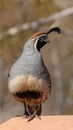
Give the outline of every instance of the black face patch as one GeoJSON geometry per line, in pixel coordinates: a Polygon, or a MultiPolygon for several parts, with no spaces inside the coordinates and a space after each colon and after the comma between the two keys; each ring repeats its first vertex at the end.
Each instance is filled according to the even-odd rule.
{"type": "Polygon", "coordinates": [[[31,98],[36,99],[40,97],[40,92],[34,91],[28,91],[24,92],[19,92],[15,94],[17,97],[22,98],[31,98]]]}
{"type": "Polygon", "coordinates": [[[48,35],[44,36],[39,37],[39,38],[36,45],[37,50],[40,51],[40,50],[48,41],[48,37],[46,36],[48,35]]]}

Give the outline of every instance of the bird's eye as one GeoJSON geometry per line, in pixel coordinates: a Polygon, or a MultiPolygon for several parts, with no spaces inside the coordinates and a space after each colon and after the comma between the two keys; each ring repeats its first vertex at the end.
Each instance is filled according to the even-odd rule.
{"type": "Polygon", "coordinates": [[[49,38],[47,36],[43,36],[44,37],[40,37],[39,41],[42,43],[43,42],[47,42],[45,41],[49,38]]]}
{"type": "Polygon", "coordinates": [[[41,39],[40,37],[40,41],[43,42],[44,40],[43,36],[41,39]]]}

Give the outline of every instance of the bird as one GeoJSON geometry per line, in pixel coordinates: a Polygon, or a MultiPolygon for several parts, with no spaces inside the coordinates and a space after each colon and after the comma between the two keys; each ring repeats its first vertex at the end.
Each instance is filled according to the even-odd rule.
{"type": "Polygon", "coordinates": [[[50,29],[46,32],[41,31],[36,33],[32,35],[24,45],[23,48],[22,52],[18,59],[16,61],[11,67],[8,76],[8,88],[10,93],[20,102],[24,104],[25,111],[24,113],[25,117],[27,117],[29,121],[36,117],[40,117],[42,110],[42,105],[48,98],[50,94],[51,90],[51,78],[48,70],[45,64],[40,50],[41,50],[42,46],[43,47],[48,43],[49,43],[48,35],[52,32],[54,32],[61,33],[61,29],[58,27],[54,27],[50,29]]]}

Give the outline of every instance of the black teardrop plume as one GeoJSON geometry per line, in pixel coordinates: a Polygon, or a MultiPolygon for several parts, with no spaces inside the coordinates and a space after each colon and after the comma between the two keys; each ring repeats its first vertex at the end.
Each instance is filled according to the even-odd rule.
{"type": "Polygon", "coordinates": [[[51,29],[46,33],[48,34],[54,31],[58,33],[61,33],[61,29],[59,27],[55,27],[51,29]]]}

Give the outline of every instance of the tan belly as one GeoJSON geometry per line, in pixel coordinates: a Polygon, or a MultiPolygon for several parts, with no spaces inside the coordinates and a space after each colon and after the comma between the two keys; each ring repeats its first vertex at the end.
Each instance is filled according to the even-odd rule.
{"type": "Polygon", "coordinates": [[[47,101],[47,99],[49,95],[50,90],[49,85],[46,80],[42,79],[37,79],[39,78],[29,75],[24,76],[26,75],[20,75],[22,76],[18,76],[13,79],[9,82],[9,89],[10,93],[12,93],[17,99],[18,100],[21,102],[26,103],[30,105],[34,104],[38,104],[43,103],[46,99],[47,101]],[[19,97],[15,94],[18,93],[23,93],[24,91],[24,94],[27,92],[29,91],[30,92],[34,92],[32,91],[40,93],[38,97],[37,98],[33,98],[33,95],[24,97],[19,97]]]}

